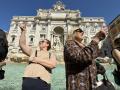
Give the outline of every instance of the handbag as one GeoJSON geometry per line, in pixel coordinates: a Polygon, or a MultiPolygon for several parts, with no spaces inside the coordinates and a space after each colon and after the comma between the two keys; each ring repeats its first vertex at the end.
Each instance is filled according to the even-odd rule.
{"type": "Polygon", "coordinates": [[[5,71],[4,69],[3,71],[1,67],[0,74],[0,80],[4,79],[5,75],[4,77],[5,71]]]}
{"type": "Polygon", "coordinates": [[[100,82],[102,82],[101,85],[97,86],[96,89],[97,90],[116,90],[112,83],[109,81],[106,74],[103,75],[103,80],[100,82]]]}

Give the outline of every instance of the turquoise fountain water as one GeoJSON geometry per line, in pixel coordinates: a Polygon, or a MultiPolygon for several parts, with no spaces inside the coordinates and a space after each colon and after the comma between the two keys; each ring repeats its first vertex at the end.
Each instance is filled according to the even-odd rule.
{"type": "MultiPolygon", "coordinates": [[[[22,78],[24,70],[24,69],[26,66],[26,64],[19,64],[15,63],[13,64],[9,64],[4,67],[5,71],[6,71],[5,75],[5,79],[4,80],[0,80],[0,90],[21,90],[22,78]]],[[[58,65],[57,68],[56,67],[53,71],[52,81],[52,85],[51,90],[65,90],[65,85],[66,87],[65,80],[65,70],[64,65],[58,65]]],[[[104,65],[107,71],[107,75],[110,80],[110,81],[114,83],[114,80],[112,74],[111,74],[113,70],[115,67],[115,65],[111,65],[107,64],[108,65],[104,65]]],[[[116,90],[120,90],[120,86],[118,86],[115,84],[114,84],[116,88],[116,90]]],[[[98,77],[101,78],[101,76],[98,77]]]]}

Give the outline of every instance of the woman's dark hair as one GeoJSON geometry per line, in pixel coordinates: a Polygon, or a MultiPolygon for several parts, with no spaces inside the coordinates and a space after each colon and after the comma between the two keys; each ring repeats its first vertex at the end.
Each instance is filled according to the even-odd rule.
{"type": "Polygon", "coordinates": [[[6,57],[8,52],[8,42],[6,37],[6,33],[1,29],[0,30],[0,63],[3,59],[4,61],[6,57]]]}
{"type": "Polygon", "coordinates": [[[51,43],[48,39],[44,39],[48,42],[46,43],[49,44],[49,45],[47,49],[48,50],[52,49],[51,48],[51,43]]]}

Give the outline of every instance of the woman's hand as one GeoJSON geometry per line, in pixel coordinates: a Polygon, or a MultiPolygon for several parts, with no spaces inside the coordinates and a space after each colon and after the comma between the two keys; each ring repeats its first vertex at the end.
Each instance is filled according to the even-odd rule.
{"type": "MultiPolygon", "coordinates": [[[[36,57],[31,57],[30,56],[29,61],[37,64],[38,62],[38,58],[36,57]]],[[[40,61],[40,58],[39,59],[40,61]]]]}

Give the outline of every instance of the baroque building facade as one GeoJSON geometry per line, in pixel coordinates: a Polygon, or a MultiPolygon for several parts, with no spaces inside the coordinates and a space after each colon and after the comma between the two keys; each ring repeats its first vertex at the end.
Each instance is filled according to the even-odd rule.
{"type": "Polygon", "coordinates": [[[108,30],[110,38],[113,40],[117,38],[118,36],[120,39],[120,15],[119,15],[110,23],[109,24],[109,30],[108,30]]]}
{"type": "MultiPolygon", "coordinates": [[[[19,46],[19,40],[21,33],[21,31],[19,27],[19,24],[24,23],[28,24],[27,25],[27,29],[26,38],[27,44],[33,48],[35,48],[38,46],[38,42],[41,40],[46,38],[50,40],[52,45],[52,50],[54,50],[58,51],[63,50],[63,47],[67,38],[67,37],[71,32],[77,28],[81,28],[85,33],[84,43],[87,44],[91,41],[92,37],[104,26],[106,26],[105,21],[103,17],[83,17],[81,16],[81,12],[78,10],[74,10],[66,9],[64,4],[60,1],[59,1],[54,4],[52,9],[38,9],[37,11],[37,15],[35,16],[13,16],[12,20],[11,21],[8,37],[9,45],[9,52],[8,57],[12,56],[12,54],[16,54],[21,53],[21,50],[19,46]]],[[[101,42],[100,47],[102,44],[101,42]]]]}
{"type": "Polygon", "coordinates": [[[109,23],[108,35],[104,41],[103,44],[102,48],[104,48],[104,52],[103,50],[104,55],[110,58],[112,58],[112,57],[111,53],[113,48],[112,47],[112,43],[113,41],[114,43],[116,39],[119,43],[118,42],[119,45],[117,46],[120,46],[120,15],[119,15],[109,23]],[[111,41],[112,41],[112,42],[111,42],[111,41]]]}

